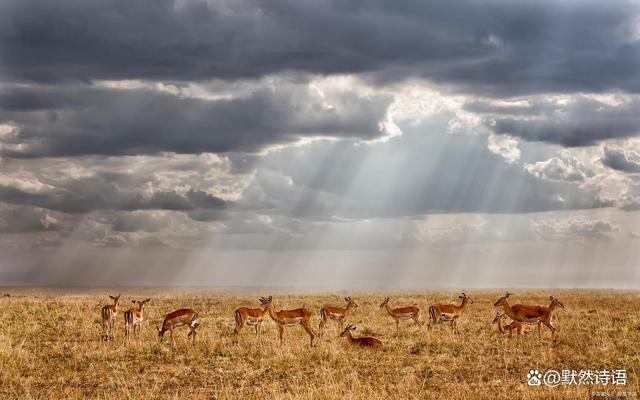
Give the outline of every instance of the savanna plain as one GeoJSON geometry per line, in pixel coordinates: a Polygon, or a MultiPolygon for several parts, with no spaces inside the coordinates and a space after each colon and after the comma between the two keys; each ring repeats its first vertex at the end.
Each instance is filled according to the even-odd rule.
{"type": "Polygon", "coordinates": [[[234,293],[210,290],[114,289],[26,289],[4,288],[0,308],[0,399],[154,399],[158,398],[241,399],[590,399],[595,391],[628,398],[640,397],[640,294],[635,292],[558,290],[552,291],[512,290],[511,302],[548,306],[550,294],[560,299],[566,308],[554,312],[554,323],[558,330],[555,345],[547,328],[540,339],[536,334],[510,338],[498,332],[497,326],[491,323],[498,310],[493,304],[505,291],[467,292],[474,301],[459,319],[457,335],[446,324],[427,330],[429,303],[459,303],[457,292],[295,294],[269,293],[234,293]],[[358,305],[344,321],[356,325],[354,336],[375,336],[385,344],[377,349],[352,347],[345,337],[339,338],[338,324],[330,320],[316,346],[310,349],[307,333],[299,326],[287,328],[282,347],[278,342],[276,325],[269,319],[263,324],[260,342],[250,326],[240,332],[239,346],[232,346],[235,309],[242,306],[259,307],[259,297],[273,295],[274,310],[306,307],[313,312],[313,328],[318,329],[320,307],[327,305],[345,306],[344,296],[351,296],[358,305]],[[526,385],[529,369],[545,370],[627,369],[627,386],[566,385],[553,388],[526,385]],[[186,307],[195,309],[201,318],[196,341],[187,340],[188,328],[176,328],[176,346],[172,350],[167,339],[160,345],[156,329],[167,312],[186,307]],[[152,298],[145,310],[141,336],[125,343],[123,311],[133,305],[131,299],[152,298]],[[100,309],[118,292],[122,293],[114,341],[101,341],[100,309]],[[415,304],[422,309],[422,328],[411,321],[402,321],[398,338],[395,323],[379,304],[388,296],[392,307],[415,304]]]}

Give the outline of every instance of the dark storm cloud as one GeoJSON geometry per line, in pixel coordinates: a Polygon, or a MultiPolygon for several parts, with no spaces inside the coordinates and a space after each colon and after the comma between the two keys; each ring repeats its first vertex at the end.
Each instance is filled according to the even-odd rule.
{"type": "Polygon", "coordinates": [[[627,156],[624,151],[620,149],[616,149],[605,147],[602,159],[602,163],[606,166],[619,171],[631,173],[640,173],[640,159],[630,160],[627,156]]]}
{"type": "Polygon", "coordinates": [[[220,210],[227,207],[227,202],[203,191],[190,189],[184,193],[178,193],[174,191],[161,191],[148,195],[144,195],[139,188],[134,186],[136,181],[142,182],[142,179],[136,179],[120,174],[100,174],[87,178],[69,179],[58,183],[54,187],[36,192],[23,190],[9,185],[0,185],[0,200],[8,203],[30,205],[70,213],[85,213],[96,210],[123,210],[127,211],[160,209],[178,211],[192,211],[198,209],[209,209],[220,210]]]}
{"type": "Polygon", "coordinates": [[[332,105],[325,105],[327,99],[306,86],[283,83],[276,88],[258,88],[247,97],[219,100],[187,98],[152,90],[91,88],[85,86],[65,88],[37,87],[13,87],[0,90],[0,121],[14,124],[18,128],[15,134],[3,141],[5,145],[2,155],[16,157],[69,156],[89,154],[144,154],[168,151],[179,153],[193,153],[239,151],[257,151],[268,145],[291,142],[301,137],[328,136],[344,138],[374,139],[386,133],[381,124],[386,119],[387,111],[392,99],[384,94],[364,97],[352,92],[344,91],[326,94],[332,105]],[[11,149],[14,144],[22,144],[20,149],[11,149]]]}
{"type": "Polygon", "coordinates": [[[640,100],[635,96],[617,103],[611,103],[579,95],[571,97],[566,103],[548,103],[521,109],[513,106],[507,107],[495,107],[477,104],[467,109],[493,114],[485,119],[486,126],[496,134],[507,134],[527,140],[552,143],[570,147],[588,146],[607,139],[624,138],[635,136],[640,132],[640,115],[638,111],[640,104],[640,100]],[[526,115],[525,110],[536,110],[530,115],[526,115]]]}
{"type": "Polygon", "coordinates": [[[23,206],[5,206],[0,203],[0,233],[23,233],[45,231],[57,231],[61,229],[61,224],[54,218],[50,216],[46,210],[23,206]]]}
{"type": "Polygon", "coordinates": [[[629,91],[639,91],[640,44],[632,39],[637,33],[638,4],[631,1],[541,1],[525,4],[505,0],[432,2],[346,1],[277,1],[264,3],[252,0],[230,1],[120,1],[100,0],[43,2],[34,0],[12,0],[0,4],[0,71],[7,79],[47,82],[63,80],[142,79],[181,81],[252,78],[289,71],[297,71],[322,74],[347,73],[370,73],[377,81],[394,81],[416,76],[485,93],[526,93],[550,91],[604,91],[614,88],[629,91]]]}

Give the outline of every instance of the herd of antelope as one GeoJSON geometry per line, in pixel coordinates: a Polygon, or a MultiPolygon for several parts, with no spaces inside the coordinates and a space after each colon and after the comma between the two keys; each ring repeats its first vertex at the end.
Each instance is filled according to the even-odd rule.
{"type": "MultiPolygon", "coordinates": [[[[320,322],[316,333],[311,324],[312,312],[304,307],[296,309],[275,311],[273,307],[273,297],[260,297],[260,306],[256,308],[243,307],[236,309],[234,315],[235,322],[232,344],[238,346],[238,337],[241,330],[245,325],[254,326],[256,338],[260,341],[260,331],[262,322],[271,318],[276,324],[281,345],[286,328],[301,325],[309,336],[312,348],[316,337],[323,335],[325,325],[331,320],[337,322],[341,337],[346,337],[352,345],[367,347],[380,347],[384,344],[379,339],[372,337],[353,337],[352,333],[357,327],[350,323],[343,329],[344,321],[353,309],[359,307],[351,297],[345,297],[346,306],[326,306],[320,309],[320,322]]],[[[502,312],[498,312],[491,323],[496,324],[500,333],[523,335],[532,332],[532,325],[537,325],[538,336],[541,337],[541,325],[546,326],[551,332],[554,343],[556,330],[552,321],[552,316],[555,309],[565,307],[559,300],[550,295],[550,306],[535,306],[509,303],[510,293],[507,293],[495,302],[494,307],[502,307],[502,312]],[[505,315],[512,320],[504,326],[502,320],[505,315]]],[[[429,318],[428,329],[439,323],[449,323],[453,332],[458,333],[457,321],[462,315],[468,305],[474,302],[466,293],[460,293],[461,304],[433,304],[428,307],[429,318]]],[[[166,315],[161,327],[157,327],[159,340],[161,344],[165,333],[169,330],[172,348],[174,344],[173,329],[185,325],[190,329],[187,337],[195,341],[196,329],[199,325],[198,313],[191,309],[178,309],[166,315]]],[[[380,305],[396,323],[396,336],[399,335],[400,321],[411,320],[421,327],[420,317],[421,311],[417,305],[404,306],[395,308],[391,307],[387,296],[380,305]]],[[[132,301],[135,306],[124,312],[124,329],[125,341],[128,337],[132,327],[135,336],[139,338],[144,316],[145,305],[149,303],[150,299],[132,301]]],[[[103,306],[101,314],[102,318],[102,340],[113,340],[120,296],[108,296],[113,300],[113,304],[103,306]]]]}

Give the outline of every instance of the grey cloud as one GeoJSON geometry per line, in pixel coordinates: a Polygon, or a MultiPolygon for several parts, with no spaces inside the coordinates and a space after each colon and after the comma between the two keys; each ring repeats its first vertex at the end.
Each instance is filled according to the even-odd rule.
{"type": "Polygon", "coordinates": [[[615,233],[619,231],[618,227],[609,221],[601,219],[594,219],[586,217],[571,217],[560,220],[548,219],[543,219],[532,221],[532,228],[537,237],[544,240],[553,240],[564,237],[576,239],[589,239],[610,240],[614,238],[615,233]]]}
{"type": "Polygon", "coordinates": [[[118,213],[112,224],[113,230],[121,232],[134,232],[138,231],[151,232],[157,232],[166,227],[170,224],[170,219],[164,215],[159,215],[156,213],[143,212],[137,211],[138,212],[118,213]]]}
{"type": "Polygon", "coordinates": [[[525,5],[504,0],[439,2],[337,1],[286,2],[230,1],[200,1],[180,2],[171,0],[114,2],[103,0],[41,2],[34,0],[4,1],[0,7],[0,44],[1,74],[10,79],[49,82],[62,80],[127,79],[147,79],[173,81],[250,78],[290,71],[324,74],[345,73],[369,73],[376,81],[395,81],[414,76],[485,93],[525,93],[549,91],[604,91],[610,89],[639,91],[640,46],[629,38],[636,34],[637,3],[630,1],[541,1],[525,5]]]}
{"type": "Polygon", "coordinates": [[[633,153],[636,157],[634,159],[630,159],[627,155],[624,150],[612,148],[605,146],[602,159],[603,164],[615,170],[631,173],[640,173],[640,158],[637,153],[633,153]]]}
{"type": "Polygon", "coordinates": [[[548,107],[544,113],[528,117],[497,115],[486,118],[486,126],[496,134],[507,134],[528,140],[552,143],[570,147],[587,146],[609,139],[633,137],[640,133],[640,117],[637,111],[640,106],[640,99],[635,97],[613,104],[584,96],[578,95],[570,98],[566,104],[557,104],[553,107],[548,107]]]}
{"type": "Polygon", "coordinates": [[[151,209],[161,209],[179,211],[189,211],[201,208],[206,209],[222,209],[228,206],[226,202],[203,191],[190,189],[184,193],[170,192],[159,192],[146,196],[136,188],[122,189],[113,179],[109,179],[104,176],[96,176],[90,178],[72,179],[65,182],[59,186],[39,192],[29,192],[12,186],[0,185],[0,200],[9,203],[30,205],[70,213],[84,213],[96,210],[124,210],[129,211],[151,209]]]}
{"type": "Polygon", "coordinates": [[[53,216],[46,210],[22,206],[2,206],[0,209],[0,233],[24,233],[46,231],[57,231],[62,229],[62,225],[59,220],[53,216]]]}
{"type": "Polygon", "coordinates": [[[263,87],[254,91],[247,97],[218,100],[180,97],[152,90],[138,89],[123,90],[85,87],[55,88],[38,86],[0,89],[0,121],[18,126],[17,132],[3,140],[2,155],[14,157],[70,156],[92,154],[114,155],[158,153],[164,151],[187,153],[243,151],[257,151],[269,145],[292,142],[302,137],[324,136],[346,138],[373,139],[387,134],[381,123],[387,119],[387,110],[392,100],[390,96],[378,95],[364,97],[349,91],[330,91],[322,96],[306,85],[287,84],[284,80],[274,88],[263,87]]]}

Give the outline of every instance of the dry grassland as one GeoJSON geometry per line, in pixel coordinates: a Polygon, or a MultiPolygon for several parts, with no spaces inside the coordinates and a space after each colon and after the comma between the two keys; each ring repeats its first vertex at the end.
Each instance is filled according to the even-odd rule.
{"type": "MultiPolygon", "coordinates": [[[[430,333],[411,322],[402,322],[400,337],[395,337],[395,324],[379,305],[385,294],[350,294],[359,306],[346,320],[358,326],[354,336],[368,335],[380,338],[385,346],[377,350],[351,347],[345,338],[339,338],[336,323],[329,322],[324,336],[315,348],[308,348],[308,337],[301,327],[288,328],[282,348],[278,343],[276,326],[269,320],[263,325],[261,346],[248,326],[241,332],[239,348],[231,345],[235,308],[242,306],[258,307],[258,296],[274,294],[274,309],[306,307],[314,312],[313,326],[317,329],[319,308],[326,304],[344,305],[343,295],[280,295],[276,293],[224,294],[217,292],[184,292],[129,288],[122,291],[121,309],[130,305],[130,298],[151,297],[140,339],[124,344],[122,310],[118,316],[116,339],[111,342],[100,341],[100,307],[109,303],[108,290],[81,293],[61,290],[5,289],[0,293],[12,293],[0,300],[0,398],[39,399],[77,398],[112,399],[194,398],[201,399],[461,399],[589,399],[593,390],[640,396],[640,294],[606,291],[514,291],[513,302],[547,305],[550,293],[556,296],[567,306],[554,316],[558,334],[557,345],[552,345],[549,332],[544,329],[542,340],[534,336],[510,339],[498,333],[491,321],[495,315],[493,304],[502,293],[497,291],[469,293],[474,300],[459,322],[460,335],[453,335],[447,326],[440,325],[430,333]],[[622,387],[600,386],[528,387],[525,374],[531,369],[627,369],[628,384],[622,387]],[[156,329],[166,312],[189,306],[200,312],[201,324],[195,346],[186,340],[187,328],[177,329],[176,348],[172,351],[167,343],[158,345],[156,329]]],[[[416,304],[422,309],[422,322],[428,321],[427,305],[436,302],[458,302],[456,293],[430,292],[406,294],[390,293],[392,306],[416,304]]]]}

